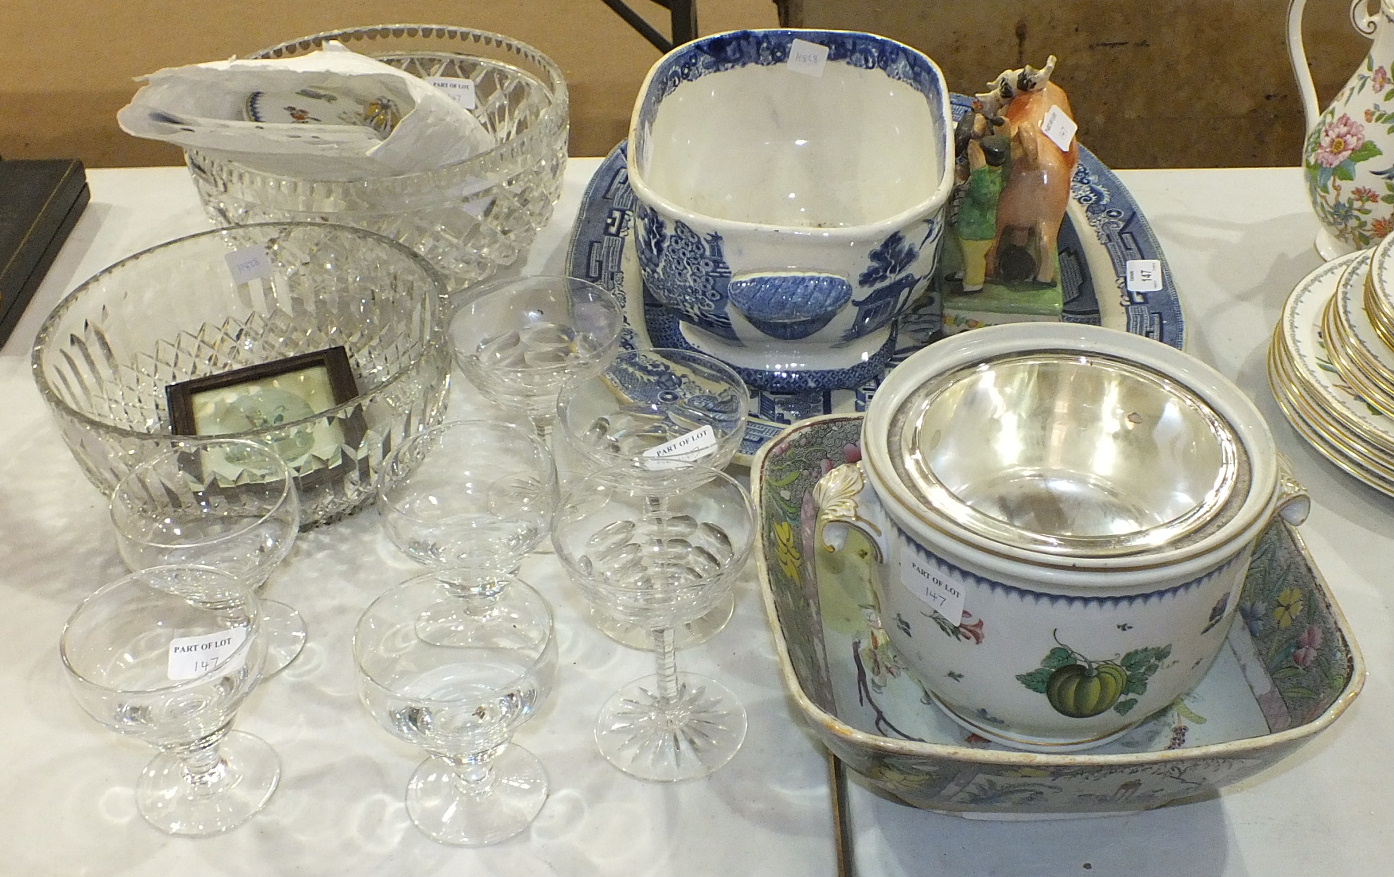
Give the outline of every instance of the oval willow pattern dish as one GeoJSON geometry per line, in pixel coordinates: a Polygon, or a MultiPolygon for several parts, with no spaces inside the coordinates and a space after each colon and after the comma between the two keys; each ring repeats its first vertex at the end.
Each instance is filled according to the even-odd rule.
{"type": "MultiPolygon", "coordinates": [[[[1083,147],[1072,185],[1072,200],[1058,240],[1067,321],[1100,324],[1156,339],[1183,350],[1185,330],[1181,304],[1159,245],[1145,219],[1118,177],[1083,147]],[[1159,290],[1130,291],[1125,280],[1129,261],[1153,260],[1161,265],[1159,290]]],[[[624,302],[627,327],[621,343],[628,347],[665,346],[651,343],[651,329],[663,320],[662,308],[647,308],[632,229],[636,201],[627,181],[626,144],[622,142],[603,160],[583,196],[568,257],[567,274],[592,281],[614,292],[624,302]]],[[[751,414],[738,460],[747,464],[755,452],[790,423],[812,416],[863,411],[884,376],[883,372],[856,389],[797,393],[752,392],[751,414]]],[[[938,315],[910,313],[901,321],[895,349],[888,370],[932,341],[938,330],[938,315]]],[[[957,95],[951,100],[956,114],[966,111],[967,99],[957,95]]]]}

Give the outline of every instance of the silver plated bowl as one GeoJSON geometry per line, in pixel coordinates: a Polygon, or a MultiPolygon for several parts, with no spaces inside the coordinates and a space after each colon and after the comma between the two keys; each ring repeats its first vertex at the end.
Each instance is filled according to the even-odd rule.
{"type": "Polygon", "coordinates": [[[1189,387],[1172,377],[1120,356],[1049,350],[999,355],[952,370],[927,381],[901,408],[893,424],[895,439],[906,452],[891,461],[904,484],[922,498],[926,507],[981,535],[1020,548],[1075,557],[1125,555],[1174,544],[1235,512],[1230,500],[1248,477],[1248,458],[1231,425],[1189,387]]]}
{"type": "Polygon", "coordinates": [[[868,407],[863,430],[863,461],[832,470],[815,494],[826,548],[850,555],[867,539],[886,569],[877,584],[888,637],[938,705],[981,736],[1033,751],[1062,751],[1104,745],[1193,688],[1219,653],[1231,625],[1244,567],[1261,533],[1278,516],[1297,524],[1305,515],[1308,500],[1299,486],[1283,477],[1272,437],[1257,408],[1234,383],[1193,357],[1145,338],[1101,327],[1046,323],[988,327],[949,337],[910,357],[890,375],[868,407]]]}

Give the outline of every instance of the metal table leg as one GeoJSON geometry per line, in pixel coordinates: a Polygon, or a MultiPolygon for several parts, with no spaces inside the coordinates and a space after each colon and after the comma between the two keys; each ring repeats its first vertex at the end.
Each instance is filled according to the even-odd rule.
{"type": "Polygon", "coordinates": [[[697,38],[697,21],[696,0],[652,0],[658,5],[670,11],[671,39],[666,37],[622,0],[603,0],[603,2],[660,51],[664,52],[697,38]]]}

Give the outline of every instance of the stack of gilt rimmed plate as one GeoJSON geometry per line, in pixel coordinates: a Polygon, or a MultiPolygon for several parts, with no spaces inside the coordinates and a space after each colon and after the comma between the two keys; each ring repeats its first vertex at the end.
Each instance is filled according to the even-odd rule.
{"type": "Polygon", "coordinates": [[[1373,248],[1333,259],[1306,277],[1294,290],[1285,305],[1271,345],[1268,363],[1270,382],[1278,402],[1296,430],[1322,455],[1361,481],[1394,496],[1394,239],[1392,235],[1373,248]]]}

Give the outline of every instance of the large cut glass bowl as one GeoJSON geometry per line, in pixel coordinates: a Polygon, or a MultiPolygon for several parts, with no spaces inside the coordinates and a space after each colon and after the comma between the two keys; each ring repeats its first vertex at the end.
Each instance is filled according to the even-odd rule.
{"type": "Polygon", "coordinates": [[[430,171],[361,181],[285,178],[193,150],[186,151],[186,161],[207,213],[218,223],[235,224],[264,221],[317,221],[338,223],[376,231],[410,247],[435,265],[455,290],[483,279],[525,255],[538,230],[549,220],[561,190],[569,136],[569,96],[561,69],[550,59],[532,47],[503,35],[464,28],[428,25],[387,25],[321,33],[262,50],[255,58],[283,58],[316,51],[331,40],[426,79],[470,80],[475,98],[474,114],[497,141],[496,147],[464,161],[430,171]]]}
{"type": "MultiPolygon", "coordinates": [[[[440,421],[445,407],[450,362],[449,347],[440,340],[440,307],[446,289],[436,269],[407,248],[372,232],[333,224],[267,223],[212,230],[165,243],[122,260],[81,284],[45,318],[31,355],[37,386],[56,417],[64,440],[89,479],[107,494],[142,459],[174,445],[168,386],[262,364],[271,372],[286,358],[342,346],[355,387],[330,405],[312,398],[254,427],[225,417],[220,425],[195,430],[263,441],[280,450],[296,474],[305,526],[330,522],[374,499],[374,480],[385,456],[408,436],[440,421]]],[[[235,483],[257,477],[232,465],[226,477],[235,483]]],[[[262,392],[268,384],[256,379],[232,385],[262,392]]]]}

